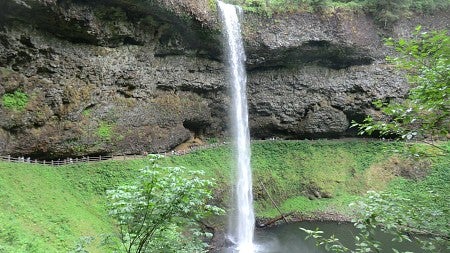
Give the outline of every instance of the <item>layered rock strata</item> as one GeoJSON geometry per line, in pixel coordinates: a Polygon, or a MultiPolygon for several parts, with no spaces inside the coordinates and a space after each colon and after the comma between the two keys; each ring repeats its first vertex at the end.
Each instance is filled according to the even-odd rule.
{"type": "MultiPolygon", "coordinates": [[[[0,97],[13,96],[16,92],[26,94],[26,104],[22,109],[1,102],[0,107],[0,154],[7,154],[46,158],[103,154],[115,154],[168,151],[193,137],[222,137],[227,135],[229,99],[221,56],[221,37],[212,1],[126,0],[103,1],[61,0],[4,0],[0,4],[0,97]]],[[[350,122],[375,112],[371,103],[378,99],[385,100],[401,98],[406,94],[408,87],[401,75],[383,61],[389,50],[383,46],[379,28],[366,13],[336,12],[326,14],[298,13],[265,17],[247,14],[244,23],[244,34],[247,53],[248,87],[251,132],[254,138],[302,138],[337,137],[352,134],[348,129],[350,122]]],[[[403,35],[420,23],[433,28],[448,28],[448,18],[443,14],[437,17],[426,16],[408,20],[396,25],[390,35],[396,36],[403,35]]]]}

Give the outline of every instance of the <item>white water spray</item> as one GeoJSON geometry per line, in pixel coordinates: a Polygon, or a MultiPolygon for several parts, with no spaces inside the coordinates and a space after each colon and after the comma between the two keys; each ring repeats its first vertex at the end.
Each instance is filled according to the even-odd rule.
{"type": "Polygon", "coordinates": [[[226,55],[229,74],[228,78],[231,86],[232,109],[230,114],[232,121],[234,141],[236,148],[237,169],[235,195],[236,219],[232,221],[231,227],[233,231],[231,237],[235,242],[237,252],[242,253],[252,253],[255,251],[253,241],[255,220],[253,208],[252,181],[250,162],[250,137],[248,125],[248,114],[246,92],[246,74],[244,65],[245,59],[245,54],[241,34],[239,15],[243,13],[239,7],[218,1],[218,5],[220,12],[223,25],[223,31],[226,44],[226,55]]]}

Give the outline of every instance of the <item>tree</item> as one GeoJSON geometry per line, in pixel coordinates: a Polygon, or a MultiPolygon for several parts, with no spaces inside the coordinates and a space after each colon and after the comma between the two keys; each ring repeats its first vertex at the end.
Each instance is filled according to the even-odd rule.
{"type": "Polygon", "coordinates": [[[375,16],[376,21],[382,24],[386,27],[391,24],[400,19],[402,15],[408,12],[411,2],[410,0],[368,0],[367,3],[369,11],[375,16]]]}
{"type": "Polygon", "coordinates": [[[446,136],[450,130],[450,39],[447,31],[442,31],[422,32],[420,25],[415,31],[413,39],[401,39],[397,41],[390,39],[387,41],[387,45],[393,46],[399,55],[395,57],[388,57],[388,61],[392,62],[401,70],[406,72],[411,88],[406,99],[400,102],[394,101],[378,101],[374,104],[380,109],[384,116],[384,119],[375,119],[369,115],[361,124],[353,122],[353,126],[359,127],[360,134],[369,134],[378,133],[382,135],[394,135],[409,140],[415,138],[422,138],[440,136],[446,136]]]}
{"type": "Polygon", "coordinates": [[[134,184],[122,186],[107,192],[111,216],[116,220],[119,231],[119,237],[127,252],[204,252],[205,247],[200,238],[205,234],[201,233],[197,222],[208,214],[222,214],[223,210],[207,203],[212,197],[211,190],[214,184],[212,180],[203,179],[203,172],[188,170],[182,167],[162,167],[156,163],[159,156],[151,155],[150,160],[151,166],[147,166],[140,171],[140,176],[134,184]],[[186,229],[190,230],[188,235],[183,235],[186,229]]]}

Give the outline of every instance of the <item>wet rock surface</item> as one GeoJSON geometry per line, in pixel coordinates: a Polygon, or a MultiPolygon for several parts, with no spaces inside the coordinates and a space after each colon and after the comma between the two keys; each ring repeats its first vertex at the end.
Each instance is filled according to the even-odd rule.
{"type": "MultiPolygon", "coordinates": [[[[221,56],[220,33],[216,16],[208,1],[142,1],[136,0],[92,1],[70,0],[6,0],[0,2],[0,98],[18,91],[26,94],[28,98],[25,109],[12,108],[0,103],[0,153],[45,158],[102,154],[120,154],[167,151],[194,137],[218,137],[227,135],[229,98],[221,56]]],[[[403,97],[407,91],[406,81],[390,66],[385,64],[384,57],[389,51],[383,45],[379,30],[368,15],[360,13],[337,13],[330,15],[303,13],[268,18],[249,15],[245,17],[244,32],[247,52],[248,88],[251,132],[254,138],[302,138],[335,137],[351,134],[348,130],[349,122],[375,112],[371,102],[378,99],[387,100],[403,97]]],[[[397,37],[424,20],[431,27],[448,28],[448,18],[439,15],[435,17],[413,18],[397,25],[392,34],[397,37]]]]}

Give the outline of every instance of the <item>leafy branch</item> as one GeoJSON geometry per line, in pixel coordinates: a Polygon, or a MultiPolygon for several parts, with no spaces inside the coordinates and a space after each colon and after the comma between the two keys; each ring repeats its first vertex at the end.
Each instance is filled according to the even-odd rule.
{"type": "Polygon", "coordinates": [[[214,185],[213,180],[203,179],[203,171],[192,171],[182,167],[163,167],[155,163],[161,156],[150,155],[150,165],[140,170],[140,176],[134,184],[122,186],[107,192],[110,210],[109,214],[116,220],[120,232],[119,235],[126,252],[160,252],[159,249],[163,249],[167,252],[204,252],[204,245],[200,238],[206,234],[199,230],[196,221],[212,214],[221,214],[225,212],[220,208],[207,203],[213,198],[211,190],[214,185]],[[191,238],[184,238],[181,234],[186,227],[190,227],[193,231],[191,238]]]}
{"type": "MultiPolygon", "coordinates": [[[[308,234],[307,238],[312,238],[316,240],[316,245],[324,247],[327,251],[360,253],[361,252],[381,252],[381,243],[373,238],[378,229],[392,236],[394,241],[400,242],[405,241],[410,242],[414,241],[418,242],[423,250],[433,252],[437,252],[448,247],[448,233],[450,229],[447,225],[442,225],[448,223],[447,208],[433,204],[445,201],[444,197],[432,192],[423,200],[416,198],[407,198],[391,193],[381,193],[370,191],[364,200],[351,204],[356,209],[355,218],[353,221],[354,225],[358,230],[358,234],[354,237],[355,241],[355,248],[351,249],[343,245],[334,235],[328,238],[323,237],[323,232],[317,229],[311,230],[300,228],[308,234]],[[418,235],[426,234],[429,237],[423,238],[418,235]]],[[[399,252],[397,249],[391,249],[395,252],[399,252]]]]}
{"type": "Polygon", "coordinates": [[[450,38],[447,31],[422,32],[420,25],[415,31],[413,39],[401,39],[397,41],[388,38],[386,44],[395,48],[399,55],[395,57],[388,57],[388,61],[394,63],[400,70],[405,71],[411,88],[406,99],[402,101],[375,101],[373,105],[382,113],[381,117],[375,118],[371,116],[366,117],[362,123],[353,122],[352,127],[357,127],[360,134],[366,134],[371,135],[376,133],[382,136],[397,136],[406,140],[431,138],[436,137],[445,137],[450,131],[450,38]]]}

